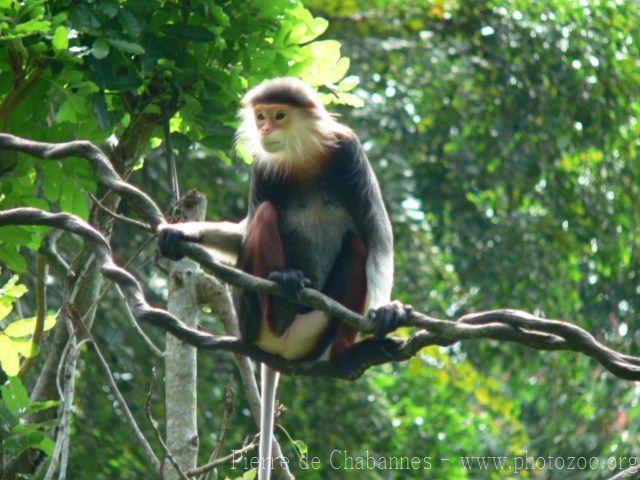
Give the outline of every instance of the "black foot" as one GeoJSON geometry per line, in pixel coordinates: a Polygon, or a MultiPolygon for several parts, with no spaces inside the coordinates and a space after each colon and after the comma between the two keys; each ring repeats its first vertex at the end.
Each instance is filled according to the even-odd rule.
{"type": "Polygon", "coordinates": [[[282,269],[273,271],[269,274],[268,279],[277,283],[288,293],[294,297],[297,297],[302,289],[311,285],[311,281],[307,278],[304,275],[300,270],[290,269],[282,269]]]}
{"type": "Polygon", "coordinates": [[[389,333],[395,330],[405,322],[412,308],[411,306],[402,304],[398,302],[393,302],[368,312],[367,317],[373,321],[375,326],[374,335],[377,338],[383,338],[389,333]]]}
{"type": "Polygon", "coordinates": [[[403,342],[402,340],[395,338],[368,338],[359,342],[340,352],[338,360],[342,365],[346,378],[351,381],[360,377],[364,371],[364,366],[371,365],[371,360],[378,360],[373,363],[383,363],[393,360],[398,349],[403,342]]]}
{"type": "Polygon", "coordinates": [[[158,234],[158,247],[161,255],[171,260],[176,261],[180,260],[185,257],[178,245],[180,241],[186,241],[192,239],[179,229],[170,226],[166,226],[159,229],[158,234]]]}

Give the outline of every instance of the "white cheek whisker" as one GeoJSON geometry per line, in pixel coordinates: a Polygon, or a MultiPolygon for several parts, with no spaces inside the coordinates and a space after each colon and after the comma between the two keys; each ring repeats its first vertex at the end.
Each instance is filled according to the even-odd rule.
{"type": "Polygon", "coordinates": [[[339,143],[338,136],[342,134],[351,134],[351,129],[339,123],[325,111],[316,116],[311,116],[305,111],[293,107],[289,114],[291,116],[288,129],[283,132],[282,140],[282,150],[275,152],[268,152],[263,147],[260,134],[255,123],[254,112],[252,108],[246,107],[239,111],[241,122],[236,135],[236,143],[242,143],[248,150],[256,162],[263,166],[266,175],[277,177],[289,175],[300,168],[313,170],[314,164],[321,162],[327,150],[339,143]]]}

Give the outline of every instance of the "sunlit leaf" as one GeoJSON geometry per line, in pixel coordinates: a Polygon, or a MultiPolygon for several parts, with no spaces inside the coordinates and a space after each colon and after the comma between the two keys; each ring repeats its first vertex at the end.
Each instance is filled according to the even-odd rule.
{"type": "Polygon", "coordinates": [[[0,366],[5,373],[9,376],[14,376],[18,374],[19,368],[19,356],[18,351],[14,348],[12,340],[7,336],[1,333],[0,334],[0,366]]]}
{"type": "MultiPolygon", "coordinates": [[[[31,336],[34,332],[37,320],[35,316],[30,318],[27,318],[16,321],[10,324],[5,328],[4,333],[9,336],[14,338],[19,337],[31,336]]],[[[52,314],[47,314],[45,318],[43,331],[48,331],[56,324],[56,316],[52,314]]]]}
{"type": "Polygon", "coordinates": [[[55,50],[60,51],[67,50],[69,46],[68,33],[68,29],[63,26],[58,26],[55,31],[52,40],[52,44],[55,50]]]}

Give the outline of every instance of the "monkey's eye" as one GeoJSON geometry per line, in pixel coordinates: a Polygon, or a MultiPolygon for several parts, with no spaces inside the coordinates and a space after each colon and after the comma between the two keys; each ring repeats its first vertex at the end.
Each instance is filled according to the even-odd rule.
{"type": "Polygon", "coordinates": [[[264,120],[266,118],[264,114],[261,112],[257,114],[256,117],[259,120],[264,120]]]}
{"type": "Polygon", "coordinates": [[[277,120],[282,120],[286,117],[286,113],[280,111],[276,113],[275,118],[277,120]]]}

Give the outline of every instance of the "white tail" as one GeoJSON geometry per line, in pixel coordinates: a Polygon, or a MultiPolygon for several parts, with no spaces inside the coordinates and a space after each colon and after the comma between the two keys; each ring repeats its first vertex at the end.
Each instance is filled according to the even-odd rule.
{"type": "Polygon", "coordinates": [[[261,364],[261,396],[262,394],[261,408],[259,458],[258,480],[269,480],[271,475],[271,470],[273,463],[272,452],[275,404],[277,385],[279,376],[278,372],[270,368],[265,364],[261,364]]]}

